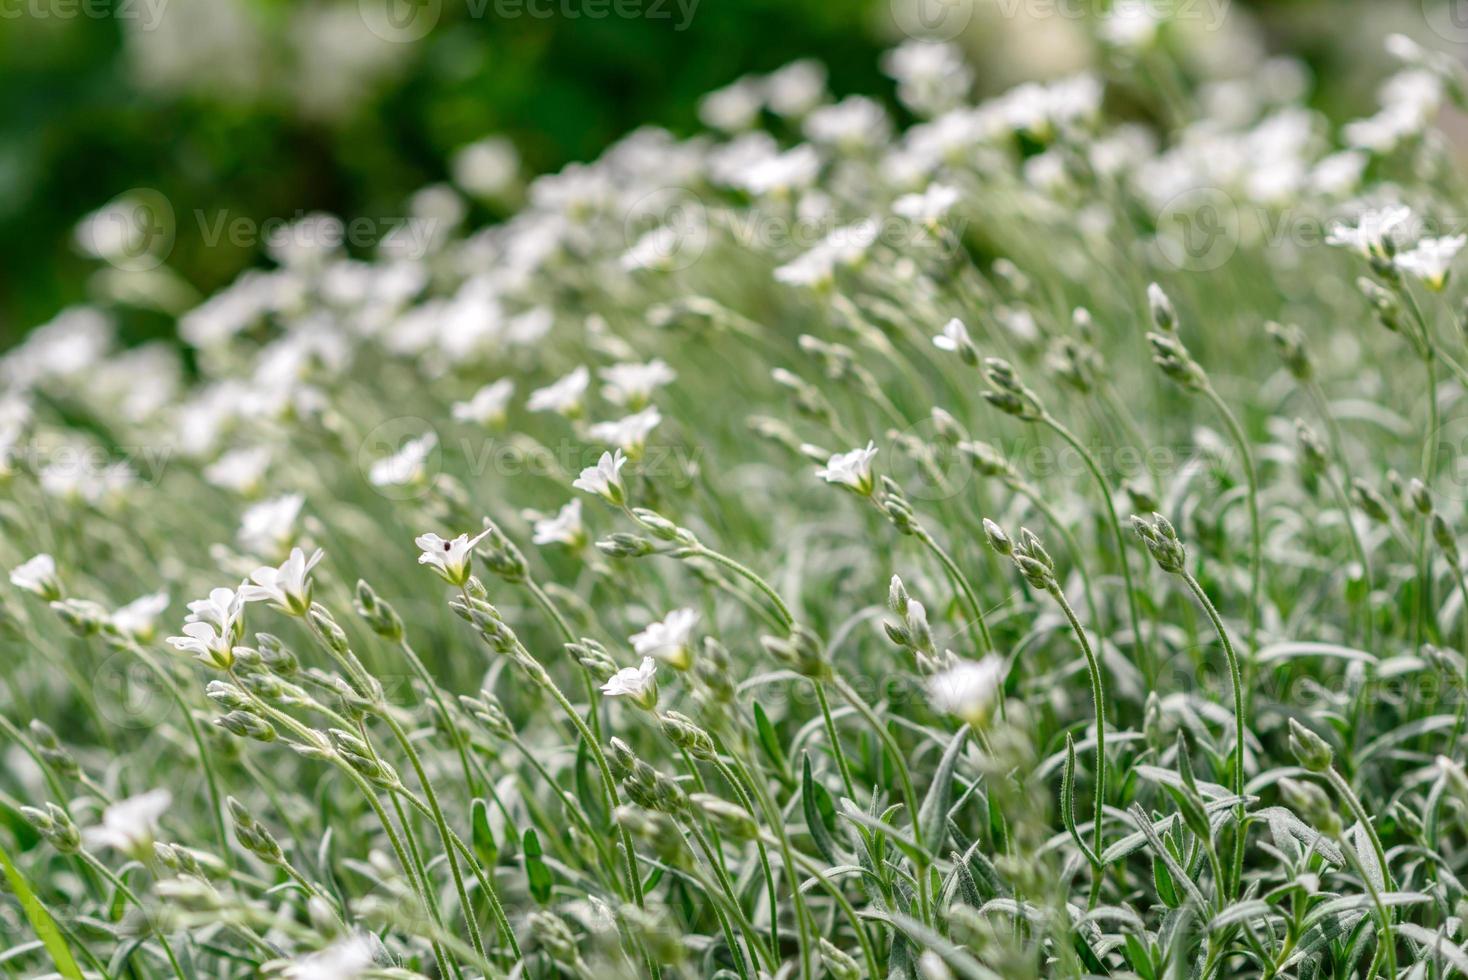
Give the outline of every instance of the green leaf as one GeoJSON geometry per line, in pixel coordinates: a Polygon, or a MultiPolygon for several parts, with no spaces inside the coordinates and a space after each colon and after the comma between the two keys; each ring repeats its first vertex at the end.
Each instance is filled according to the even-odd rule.
{"type": "Polygon", "coordinates": [[[950,741],[940,761],[929,789],[920,807],[917,822],[923,844],[930,851],[935,853],[941,850],[952,793],[953,775],[957,760],[966,741],[969,726],[962,726],[950,741]]]}
{"type": "Polygon", "coordinates": [[[522,841],[524,862],[531,896],[539,905],[546,905],[550,901],[553,884],[551,872],[543,859],[543,852],[536,832],[532,828],[525,831],[522,841]]]}
{"type": "Polygon", "coordinates": [[[603,800],[603,791],[599,782],[593,780],[592,775],[594,765],[585,741],[580,741],[578,745],[576,762],[573,771],[577,796],[586,810],[586,816],[593,827],[609,828],[610,818],[603,800]]]}
{"type": "Polygon", "coordinates": [[[834,815],[834,808],[827,790],[813,779],[809,755],[802,752],[802,787],[801,796],[802,810],[813,841],[821,856],[831,865],[842,863],[838,850],[826,820],[827,813],[834,815]]]}
{"type": "Polygon", "coordinates": [[[480,862],[486,868],[493,868],[497,861],[499,849],[489,822],[488,806],[485,800],[477,798],[471,803],[471,836],[474,851],[480,862]]]}
{"type": "Polygon", "coordinates": [[[765,711],[757,700],[753,704],[753,712],[755,717],[757,738],[760,745],[782,782],[788,784],[790,768],[789,762],[780,744],[778,736],[765,711]]]}
{"type": "Polygon", "coordinates": [[[69,980],[82,980],[82,975],[56,924],[32,891],[27,880],[12,862],[4,847],[0,844],[0,866],[11,891],[16,897],[33,931],[44,945],[58,973],[69,980]]]}

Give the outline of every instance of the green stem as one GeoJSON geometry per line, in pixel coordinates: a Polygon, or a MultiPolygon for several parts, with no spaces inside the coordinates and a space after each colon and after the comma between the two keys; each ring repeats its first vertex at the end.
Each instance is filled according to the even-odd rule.
{"type": "Polygon", "coordinates": [[[1133,648],[1148,683],[1155,680],[1155,667],[1142,631],[1139,605],[1129,565],[1127,546],[1114,503],[1114,492],[1109,481],[1092,455],[1072,432],[1056,418],[1046,413],[1040,419],[1060,436],[1078,453],[1097,484],[1103,498],[1104,510],[1112,535],[1118,561],[1121,567],[1133,634],[1133,648]]]}
{"type": "MultiPolygon", "coordinates": [[[[1223,645],[1230,676],[1234,704],[1235,738],[1233,769],[1231,787],[1235,795],[1242,797],[1244,793],[1244,754],[1246,726],[1243,681],[1239,658],[1220,615],[1206,593],[1193,575],[1185,569],[1179,573],[1197,601],[1204,610],[1223,645]]],[[[1233,882],[1236,887],[1241,884],[1245,837],[1243,803],[1236,808],[1237,829],[1233,859],[1233,882]]]]}
{"type": "Polygon", "coordinates": [[[1262,529],[1258,496],[1258,480],[1256,467],[1249,441],[1236,417],[1210,383],[1201,389],[1218,410],[1241,456],[1245,472],[1251,537],[1250,560],[1249,626],[1248,647],[1251,652],[1258,649],[1258,632],[1261,609],[1262,569],[1262,529]]]}

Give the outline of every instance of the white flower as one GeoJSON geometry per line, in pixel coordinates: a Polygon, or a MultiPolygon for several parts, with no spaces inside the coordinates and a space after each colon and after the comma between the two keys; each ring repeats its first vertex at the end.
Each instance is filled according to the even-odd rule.
{"type": "Polygon", "coordinates": [[[945,325],[941,333],[933,337],[933,345],[941,350],[963,354],[976,354],[974,346],[965,324],[959,318],[952,318],[945,325]]]}
{"type": "Polygon", "coordinates": [[[280,496],[252,505],[242,514],[240,530],[236,533],[238,541],[245,550],[263,557],[276,557],[285,552],[294,536],[296,522],[304,502],[303,494],[294,493],[280,496]]]}
{"type": "Polygon", "coordinates": [[[846,453],[831,455],[825,468],[818,470],[816,475],[832,484],[844,486],[862,496],[870,496],[874,487],[874,481],[871,464],[878,450],[874,443],[869,441],[866,447],[852,450],[846,453]]]}
{"type": "Polygon", "coordinates": [[[514,385],[512,379],[504,378],[480,388],[468,401],[454,403],[451,409],[453,418],[457,421],[489,426],[501,424],[505,419],[508,403],[513,393],[514,385]]]}
{"type": "Polygon", "coordinates": [[[583,396],[589,384],[590,374],[586,367],[579,366],[569,374],[549,385],[531,392],[527,401],[527,409],[533,412],[552,411],[568,417],[577,417],[580,413],[583,396]]]}
{"type": "Polygon", "coordinates": [[[601,688],[603,694],[610,696],[628,696],[641,706],[650,710],[657,703],[657,690],[655,678],[656,662],[651,656],[644,656],[639,667],[634,668],[630,667],[617,671],[601,688]]]}
{"type": "Polygon", "coordinates": [[[1350,248],[1368,259],[1374,257],[1386,257],[1386,243],[1389,239],[1395,241],[1397,231],[1413,217],[1409,207],[1397,205],[1363,212],[1354,226],[1339,222],[1331,228],[1326,240],[1328,244],[1350,248]]]}
{"type": "Polygon", "coordinates": [[[886,110],[874,100],[863,96],[851,96],[837,103],[816,109],[807,116],[802,131],[813,142],[837,146],[843,149],[852,150],[878,145],[886,141],[890,125],[886,110]]]}
{"type": "Polygon", "coordinates": [[[62,591],[54,560],[47,552],[36,555],[13,569],[10,574],[11,583],[48,601],[61,599],[62,591]]]}
{"type": "Polygon", "coordinates": [[[1412,250],[1395,255],[1394,263],[1398,269],[1421,280],[1432,290],[1441,291],[1445,285],[1452,261],[1468,240],[1468,236],[1457,236],[1421,239],[1412,250]]]}
{"type": "Polygon", "coordinates": [[[621,506],[625,498],[625,492],[620,476],[620,470],[627,460],[621,449],[617,449],[614,453],[603,453],[595,466],[584,468],[572,485],[576,489],[599,496],[616,506],[621,506]]]}
{"type": "Polygon", "coordinates": [[[425,477],[425,466],[432,452],[438,445],[437,432],[429,431],[404,443],[397,452],[374,462],[369,471],[369,481],[376,486],[405,486],[417,483],[425,477]]]}
{"type": "Polygon", "coordinates": [[[691,637],[698,615],[696,611],[686,608],[671,611],[660,621],[651,623],[642,631],[628,638],[635,652],[644,656],[651,656],[677,670],[686,670],[692,663],[691,637]]]}
{"type": "Polygon", "coordinates": [[[375,968],[375,941],[368,933],[356,932],[331,944],[323,949],[297,959],[285,966],[282,975],[285,980],[359,980],[375,968]]]}
{"type": "Polygon", "coordinates": [[[620,266],[627,271],[644,270],[656,272],[668,272],[676,269],[684,256],[683,252],[685,233],[683,229],[669,225],[662,225],[645,232],[620,258],[620,266]]]}
{"type": "Polygon", "coordinates": [[[415,542],[422,552],[418,560],[420,564],[431,565],[444,580],[455,586],[461,586],[469,579],[473,550],[492,530],[487,528],[471,539],[466,532],[452,539],[445,539],[434,533],[426,533],[417,537],[415,542]]]}
{"type": "Polygon", "coordinates": [[[271,460],[270,450],[265,447],[252,447],[233,450],[224,454],[204,469],[203,475],[209,483],[244,496],[251,496],[259,491],[271,460]]]}
{"type": "Polygon", "coordinates": [[[497,198],[512,190],[518,177],[520,163],[518,153],[511,140],[498,136],[486,138],[456,150],[450,162],[450,169],[455,182],[470,194],[485,198],[497,198]]]}
{"type": "Polygon", "coordinates": [[[965,661],[930,678],[928,682],[929,699],[935,709],[955,716],[976,728],[984,726],[1001,696],[1006,669],[1003,659],[991,654],[980,661],[965,661]]]}
{"type": "Polygon", "coordinates": [[[648,435],[663,420],[656,406],[649,406],[641,411],[617,420],[593,424],[587,429],[589,437],[619,447],[632,458],[640,455],[648,435]]]}
{"type": "Polygon", "coordinates": [[[576,497],[562,507],[554,517],[535,520],[532,529],[532,540],[535,545],[558,543],[577,549],[586,542],[586,533],[582,521],[582,501],[576,497]]]}
{"type": "Polygon", "coordinates": [[[242,585],[240,592],[244,602],[267,601],[291,615],[302,616],[309,610],[311,587],[308,575],[323,556],[323,551],[318,548],[308,558],[300,547],[292,549],[287,559],[277,567],[263,566],[256,569],[249,575],[253,584],[242,585]]]}
{"type": "Polygon", "coordinates": [[[615,364],[600,371],[601,378],[606,383],[602,390],[603,396],[613,403],[635,409],[644,405],[654,390],[675,380],[676,374],[662,359],[655,359],[644,364],[635,362],[615,364]]]}
{"type": "Polygon", "coordinates": [[[227,633],[222,633],[208,622],[185,622],[182,628],[182,635],[169,637],[166,642],[178,650],[192,655],[199,661],[216,669],[227,669],[233,662],[234,635],[227,633]]]}
{"type": "Polygon", "coordinates": [[[1133,0],[1123,0],[1114,5],[1110,13],[1101,19],[1097,32],[1102,40],[1113,46],[1136,50],[1149,46],[1155,38],[1159,27],[1159,18],[1150,3],[1133,0]]]}
{"type": "Polygon", "coordinates": [[[182,635],[167,638],[168,644],[181,651],[191,654],[203,663],[216,669],[227,669],[233,662],[233,646],[243,634],[242,614],[244,601],[243,584],[241,590],[215,587],[205,599],[192,601],[188,605],[190,612],[182,629],[182,635]]]}
{"type": "Polygon", "coordinates": [[[367,933],[357,932],[338,940],[321,950],[299,958],[284,967],[283,980],[359,980],[375,967],[375,943],[373,937],[367,933]]]}
{"type": "Polygon", "coordinates": [[[149,860],[159,818],[172,806],[172,795],[167,789],[155,789],[108,806],[104,812],[101,825],[84,829],[82,836],[88,849],[114,848],[141,860],[149,860]]]}
{"type": "Polygon", "coordinates": [[[810,186],[814,181],[820,169],[820,159],[814,148],[806,144],[801,144],[786,152],[760,159],[737,177],[742,187],[752,193],[761,196],[769,194],[783,195],[810,186]]]}
{"type": "Polygon", "coordinates": [[[200,622],[212,625],[223,634],[232,631],[243,610],[244,599],[241,590],[220,587],[212,590],[206,598],[188,603],[187,607],[190,611],[185,621],[189,623],[200,622]]]}
{"type": "Polygon", "coordinates": [[[167,609],[170,600],[167,592],[159,591],[138,598],[114,611],[110,618],[112,626],[125,635],[145,642],[153,637],[154,630],[154,621],[167,609]]]}
{"type": "Polygon", "coordinates": [[[935,183],[930,185],[921,193],[908,194],[898,198],[893,204],[893,213],[912,221],[929,226],[936,225],[957,202],[960,196],[958,190],[948,185],[935,183]]]}
{"type": "Polygon", "coordinates": [[[827,73],[824,66],[812,59],[802,59],[786,65],[764,78],[765,99],[770,110],[781,117],[802,117],[821,102],[825,95],[827,73]]]}
{"type": "Polygon", "coordinates": [[[750,128],[757,122],[763,99],[758,84],[751,78],[740,78],[726,87],[710,92],[699,101],[698,116],[705,125],[731,133],[750,128]]]}

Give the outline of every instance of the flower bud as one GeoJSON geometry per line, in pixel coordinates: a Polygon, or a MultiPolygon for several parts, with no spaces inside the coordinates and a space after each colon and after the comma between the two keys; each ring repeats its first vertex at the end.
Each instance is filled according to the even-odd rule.
{"type": "Polygon", "coordinates": [[[390,604],[380,598],[366,581],[359,579],[356,586],[356,610],[372,631],[378,635],[394,643],[401,642],[404,636],[404,627],[401,619],[390,604]]]}
{"type": "Polygon", "coordinates": [[[645,538],[626,532],[618,532],[596,542],[597,549],[611,558],[639,558],[652,553],[655,547],[645,538]]]}
{"type": "Polygon", "coordinates": [[[1171,300],[1158,284],[1154,282],[1149,284],[1147,291],[1149,310],[1152,322],[1158,330],[1169,332],[1175,331],[1177,324],[1177,316],[1171,300]]]}
{"type": "Polygon", "coordinates": [[[1301,766],[1312,772],[1324,772],[1330,767],[1334,753],[1327,742],[1291,717],[1289,721],[1289,748],[1301,766]]]}

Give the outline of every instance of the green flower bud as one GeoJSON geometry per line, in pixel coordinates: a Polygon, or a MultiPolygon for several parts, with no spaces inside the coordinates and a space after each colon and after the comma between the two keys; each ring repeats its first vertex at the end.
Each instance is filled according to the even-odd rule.
{"type": "Polygon", "coordinates": [[[1329,745],[1319,736],[1292,718],[1289,722],[1289,748],[1301,766],[1312,772],[1324,772],[1330,767],[1333,757],[1333,752],[1329,745]]]}

